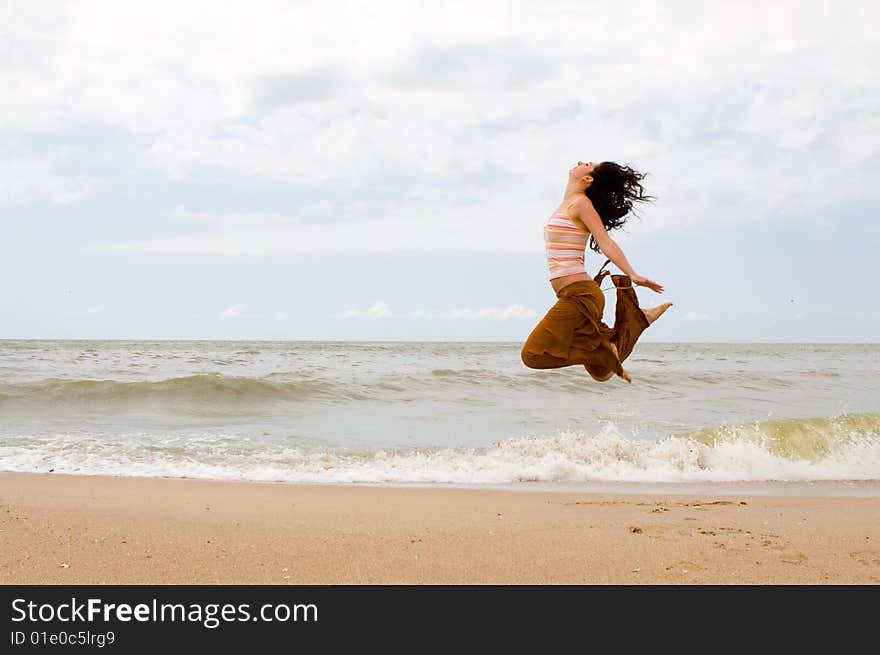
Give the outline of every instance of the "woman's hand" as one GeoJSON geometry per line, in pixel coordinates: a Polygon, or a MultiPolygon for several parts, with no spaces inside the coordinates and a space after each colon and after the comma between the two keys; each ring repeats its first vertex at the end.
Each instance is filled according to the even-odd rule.
{"type": "Polygon", "coordinates": [[[640,286],[645,286],[658,293],[663,293],[663,286],[645,277],[639,275],[635,275],[631,277],[633,284],[640,286]]]}

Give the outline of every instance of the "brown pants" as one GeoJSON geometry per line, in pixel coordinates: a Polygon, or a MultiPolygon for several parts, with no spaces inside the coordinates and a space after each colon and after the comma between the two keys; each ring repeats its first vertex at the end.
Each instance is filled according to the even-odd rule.
{"type": "Polygon", "coordinates": [[[617,290],[617,298],[614,327],[610,328],[602,321],[605,299],[599,285],[608,271],[598,273],[594,280],[578,281],[563,287],[557,294],[558,300],[531,333],[522,348],[521,359],[526,366],[537,369],[556,368],[579,364],[583,364],[589,373],[600,378],[613,372],[620,376],[623,371],[622,363],[631,352],[638,338],[649,324],[644,314],[639,308],[638,300],[630,279],[623,275],[613,275],[612,279],[617,290]],[[611,342],[617,347],[618,357],[610,347],[611,342]]]}

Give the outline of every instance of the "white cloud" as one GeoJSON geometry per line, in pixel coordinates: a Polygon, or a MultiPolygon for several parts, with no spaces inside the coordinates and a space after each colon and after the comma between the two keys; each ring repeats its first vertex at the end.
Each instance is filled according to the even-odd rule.
{"type": "Polygon", "coordinates": [[[94,305],[78,309],[73,309],[69,310],[68,315],[80,317],[95,316],[102,313],[106,310],[106,306],[103,303],[98,305],[94,305]]]}
{"type": "Polygon", "coordinates": [[[351,319],[359,319],[363,318],[373,320],[378,320],[391,318],[393,314],[391,307],[387,304],[382,302],[376,302],[365,310],[350,309],[333,316],[334,318],[351,319]]]}
{"type": "Polygon", "coordinates": [[[63,151],[57,151],[46,155],[39,156],[27,155],[0,159],[0,204],[20,204],[35,200],[48,200],[53,203],[62,204],[84,199],[90,195],[95,182],[84,175],[61,175],[56,169],[58,165],[66,156],[63,151]]]}
{"type": "Polygon", "coordinates": [[[535,311],[516,304],[503,308],[490,307],[479,309],[426,310],[418,310],[413,313],[414,317],[435,320],[494,320],[498,321],[530,319],[536,316],[535,311]]]}
{"type": "Polygon", "coordinates": [[[333,206],[324,210],[327,216],[336,216],[337,220],[270,214],[202,214],[179,209],[171,214],[181,227],[189,229],[196,224],[198,232],[164,238],[107,243],[94,246],[95,250],[251,255],[324,250],[356,250],[441,249],[529,251],[542,247],[542,230],[546,209],[527,196],[515,191],[498,197],[489,213],[479,203],[477,193],[463,188],[456,199],[436,197],[433,193],[414,191],[413,197],[392,208],[359,207],[356,214],[340,222],[337,217],[347,209],[333,206]]]}
{"type": "Polygon", "coordinates": [[[689,321],[705,321],[710,320],[710,316],[704,313],[691,311],[685,314],[682,318],[682,320],[689,321]]]}
{"type": "MultiPolygon", "coordinates": [[[[516,304],[504,308],[490,307],[478,309],[462,309],[440,310],[423,309],[414,311],[409,314],[410,317],[421,319],[454,321],[459,320],[484,320],[499,321],[531,319],[537,316],[535,312],[520,305],[516,304]]],[[[333,315],[333,318],[350,319],[368,319],[375,320],[391,318],[395,315],[389,305],[383,302],[377,302],[365,309],[351,309],[333,315]]]]}
{"type": "MultiPolygon", "coordinates": [[[[389,215],[433,214],[432,231],[452,220],[451,233],[477,244],[494,244],[498,225],[461,219],[504,217],[508,226],[529,225],[553,208],[571,162],[578,158],[623,160],[651,172],[647,187],[661,202],[645,213],[648,228],[776,218],[783,209],[790,213],[875,196],[880,126],[874,26],[880,16],[880,5],[854,1],[842,12],[831,2],[654,3],[645,1],[606,6],[587,2],[450,2],[442,8],[406,2],[352,3],[332,14],[317,3],[227,3],[219,13],[210,2],[156,2],[145,5],[95,1],[17,4],[7,36],[11,56],[0,59],[0,85],[13,91],[0,107],[0,126],[21,132],[56,129],[81,122],[119,127],[146,138],[150,155],[173,180],[211,169],[305,185],[345,184],[347,188],[368,187],[403,176],[451,201],[438,209],[395,188],[389,215]],[[473,174],[497,174],[500,184],[472,196],[459,196],[473,174]],[[560,39],[560,24],[578,25],[578,38],[560,39]]],[[[242,233],[227,225],[216,233],[135,242],[142,249],[235,252],[242,233]]],[[[33,197],[35,188],[52,187],[55,198],[78,198],[87,192],[87,181],[74,177],[0,191],[0,196],[33,197]]],[[[279,235],[260,225],[244,247],[264,253],[279,235]]],[[[503,249],[533,247],[532,232],[512,226],[503,249]]],[[[300,235],[281,233],[288,248],[300,235]]]]}
{"type": "Polygon", "coordinates": [[[227,308],[223,313],[223,317],[232,318],[241,316],[248,306],[244,304],[236,304],[227,308]]]}

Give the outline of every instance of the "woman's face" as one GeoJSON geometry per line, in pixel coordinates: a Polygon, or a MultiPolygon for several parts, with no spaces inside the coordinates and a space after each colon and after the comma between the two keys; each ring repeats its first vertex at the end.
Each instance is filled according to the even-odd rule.
{"type": "Polygon", "coordinates": [[[578,161],[577,165],[570,170],[570,178],[575,179],[581,178],[585,176],[591,176],[598,164],[594,162],[586,162],[578,161]]]}

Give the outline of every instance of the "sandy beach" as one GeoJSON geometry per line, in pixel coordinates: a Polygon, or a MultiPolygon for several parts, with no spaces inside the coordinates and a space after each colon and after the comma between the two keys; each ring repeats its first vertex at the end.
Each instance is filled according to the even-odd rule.
{"type": "Polygon", "coordinates": [[[470,489],[295,485],[45,474],[1,473],[0,478],[0,583],[165,584],[170,583],[307,584],[442,583],[464,584],[697,583],[880,583],[880,498],[735,495],[620,494],[470,489]]]}

